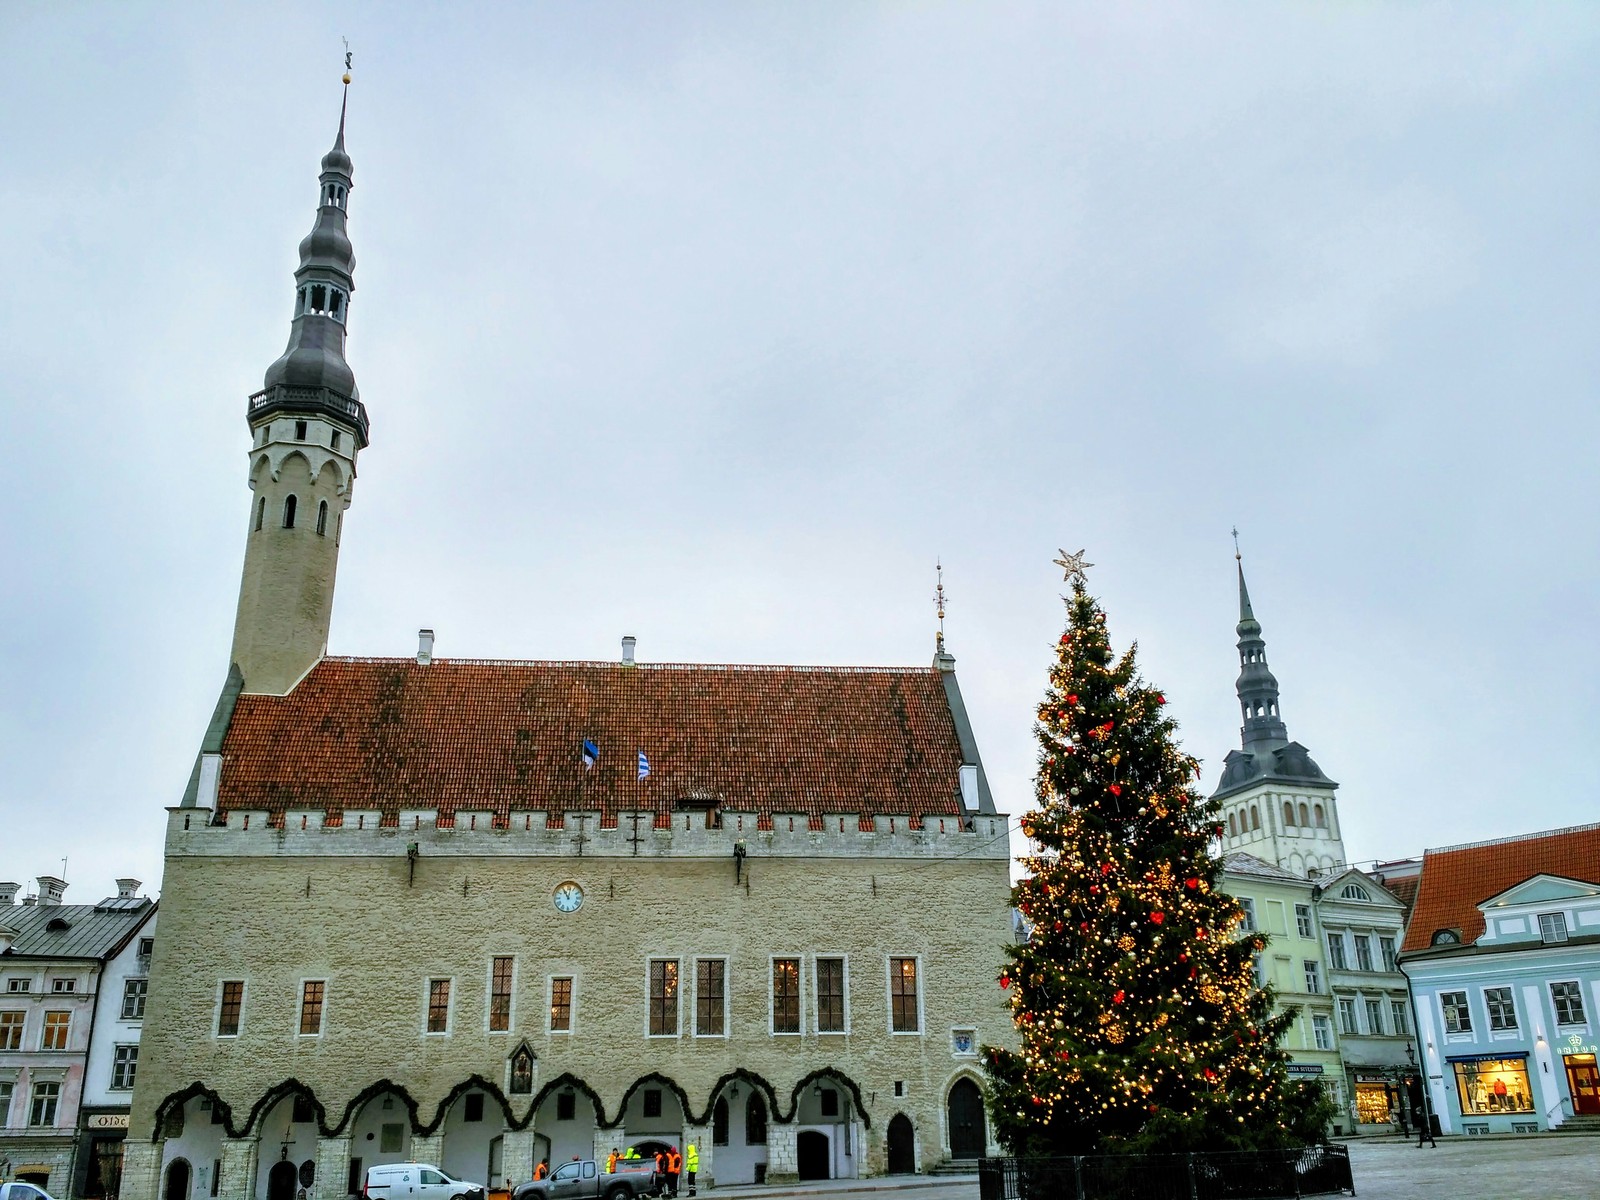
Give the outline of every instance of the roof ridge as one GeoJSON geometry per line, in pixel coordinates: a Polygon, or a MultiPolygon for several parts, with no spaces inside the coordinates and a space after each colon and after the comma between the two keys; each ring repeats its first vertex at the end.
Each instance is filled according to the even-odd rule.
{"type": "MultiPolygon", "coordinates": [[[[761,673],[799,672],[829,674],[892,674],[921,675],[936,672],[933,666],[880,666],[781,664],[734,664],[673,662],[653,663],[625,663],[615,660],[564,660],[434,657],[429,668],[454,665],[479,666],[543,666],[563,668],[586,667],[604,667],[622,670],[702,670],[761,673]]],[[[322,662],[362,664],[399,664],[416,662],[412,656],[330,656],[323,657],[322,662]]]]}
{"type": "Polygon", "coordinates": [[[1506,845],[1593,831],[1600,831],[1600,822],[1590,824],[1564,827],[1533,833],[1425,849],[1424,856],[1492,846],[1506,845]]]}

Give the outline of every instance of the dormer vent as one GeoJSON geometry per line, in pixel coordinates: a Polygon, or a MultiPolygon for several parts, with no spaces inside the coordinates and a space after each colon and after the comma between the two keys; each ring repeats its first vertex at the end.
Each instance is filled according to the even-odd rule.
{"type": "Polygon", "coordinates": [[[13,882],[0,882],[0,906],[11,906],[15,904],[17,894],[20,890],[20,884],[13,882]]]}
{"type": "Polygon", "coordinates": [[[136,896],[142,881],[134,878],[118,878],[116,882],[118,898],[132,898],[136,896]]]}
{"type": "Polygon", "coordinates": [[[426,666],[431,664],[433,655],[433,648],[435,636],[432,629],[424,628],[419,630],[419,643],[417,653],[417,661],[419,665],[426,666]]]}
{"type": "Polygon", "coordinates": [[[636,665],[635,659],[636,637],[632,635],[627,635],[622,638],[622,665],[636,665]]]}
{"type": "Polygon", "coordinates": [[[41,906],[55,906],[60,905],[67,885],[65,881],[57,877],[47,876],[40,876],[36,879],[38,886],[38,898],[37,903],[41,906]]]}

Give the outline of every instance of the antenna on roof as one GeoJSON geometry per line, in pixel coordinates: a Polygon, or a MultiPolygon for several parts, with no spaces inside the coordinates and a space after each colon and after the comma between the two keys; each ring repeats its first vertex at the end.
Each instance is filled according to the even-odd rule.
{"type": "Polygon", "coordinates": [[[944,622],[947,596],[942,581],[942,561],[936,558],[936,588],[934,596],[938,621],[938,628],[936,638],[936,648],[939,653],[943,653],[945,648],[944,641],[944,622]]]}

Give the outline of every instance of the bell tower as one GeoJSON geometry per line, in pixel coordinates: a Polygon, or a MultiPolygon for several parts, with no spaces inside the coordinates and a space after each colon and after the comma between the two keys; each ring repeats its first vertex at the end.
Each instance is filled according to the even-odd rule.
{"type": "Polygon", "coordinates": [[[250,504],[244,565],[231,655],[248,693],[286,694],[326,653],[343,516],[351,501],[357,454],[368,445],[368,419],[344,352],[356,261],[346,227],[354,165],[344,146],[349,77],[347,73],[336,142],[321,162],[318,205],[312,229],[300,244],[291,330],[285,352],[267,369],[263,389],[248,398],[250,504]]]}
{"type": "Polygon", "coordinates": [[[1326,776],[1303,745],[1290,739],[1279,708],[1279,683],[1268,666],[1262,628],[1253,611],[1242,568],[1242,560],[1237,552],[1240,619],[1236,627],[1241,670],[1235,685],[1243,719],[1241,748],[1226,755],[1222,777],[1212,798],[1222,803],[1223,851],[1244,851],[1302,876],[1325,875],[1346,862],[1336,798],[1337,784],[1326,776]]]}

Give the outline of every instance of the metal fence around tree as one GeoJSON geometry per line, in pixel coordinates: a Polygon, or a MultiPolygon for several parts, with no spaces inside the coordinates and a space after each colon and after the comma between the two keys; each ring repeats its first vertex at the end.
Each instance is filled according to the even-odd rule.
{"type": "Polygon", "coordinates": [[[980,1200],[1273,1200],[1355,1192],[1348,1149],[1341,1145],[1316,1145],[1299,1150],[1148,1155],[1102,1155],[1055,1158],[989,1158],[979,1163],[980,1200]]]}

